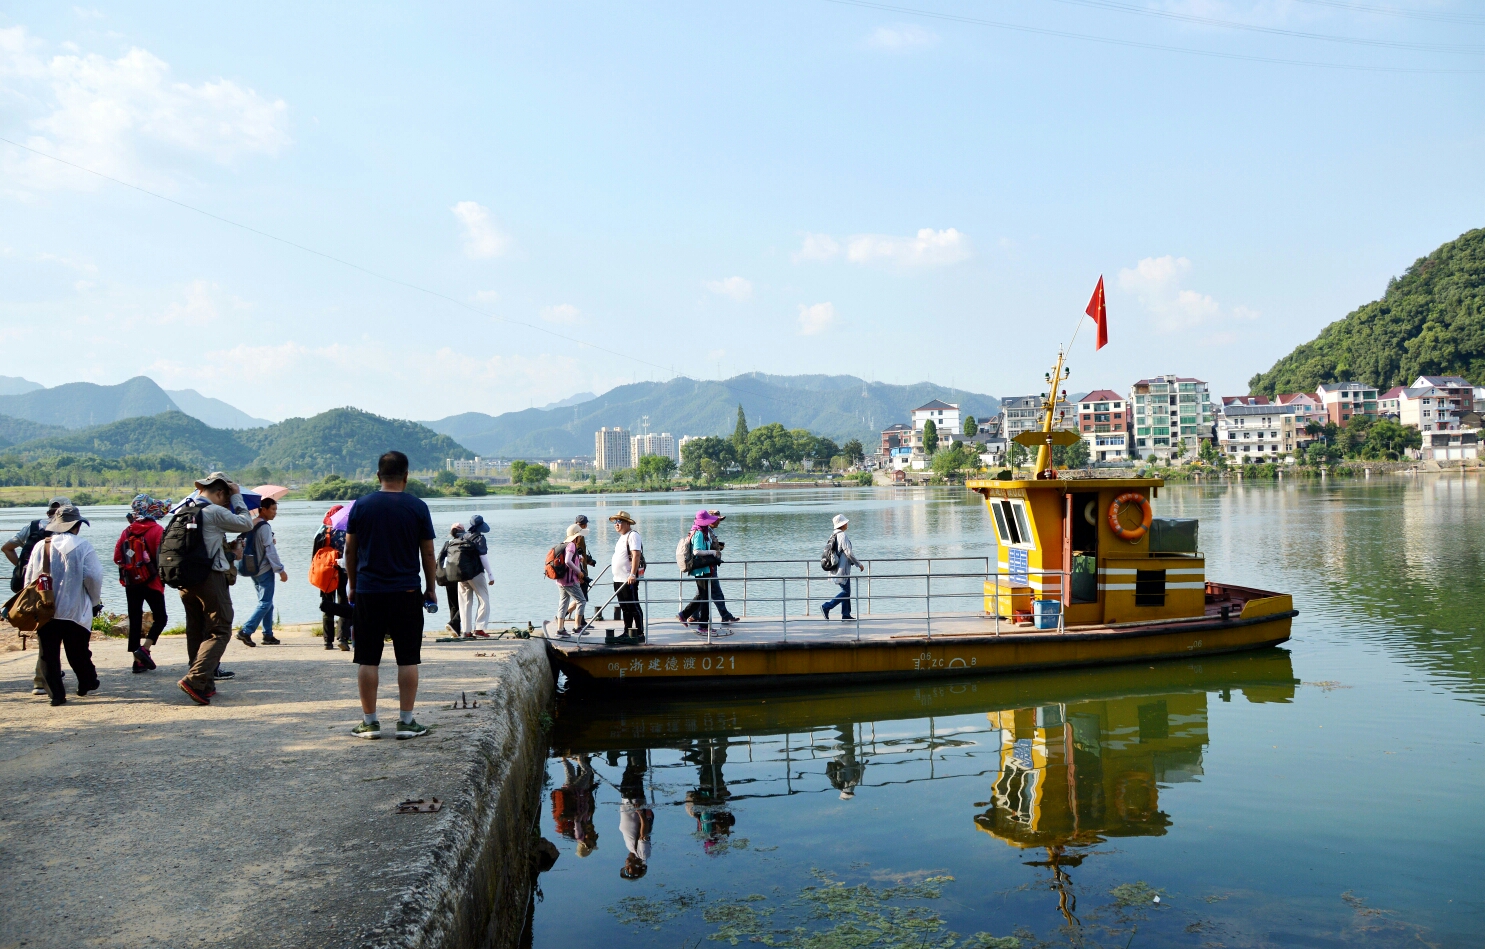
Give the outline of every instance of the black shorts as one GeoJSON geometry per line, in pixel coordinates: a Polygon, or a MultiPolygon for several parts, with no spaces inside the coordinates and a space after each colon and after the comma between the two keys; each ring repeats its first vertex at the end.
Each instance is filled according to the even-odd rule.
{"type": "Polygon", "coordinates": [[[423,596],[420,591],[407,592],[358,592],[354,606],[354,662],[359,665],[379,666],[383,653],[385,636],[391,636],[397,666],[419,665],[423,630],[423,596]]]}

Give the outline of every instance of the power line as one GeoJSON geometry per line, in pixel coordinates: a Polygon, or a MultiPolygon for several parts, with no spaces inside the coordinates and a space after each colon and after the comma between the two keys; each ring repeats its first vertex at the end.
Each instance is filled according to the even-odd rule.
{"type": "MultiPolygon", "coordinates": [[[[454,297],[368,268],[347,260],[211,212],[6,138],[0,136],[0,141],[33,154],[59,163],[220,222],[352,269],[371,277],[445,301],[470,312],[508,324],[534,330],[562,340],[583,346],[662,371],[673,377],[678,375],[673,369],[614,349],[592,343],[545,327],[506,317],[480,309],[454,297]]],[[[812,408],[809,404],[740,389],[720,380],[715,383],[740,397],[746,396],[804,409],[812,408]]]]}
{"type": "Polygon", "coordinates": [[[1339,0],[1294,0],[1302,3],[1363,13],[1442,22],[1450,22],[1468,24],[1485,24],[1485,15],[1406,10],[1392,7],[1382,7],[1339,0]]]}
{"type": "Polygon", "coordinates": [[[963,23],[1032,34],[1085,41],[1125,47],[1186,54],[1239,61],[1329,69],[1371,72],[1429,74],[1480,74],[1485,70],[1472,68],[1465,69],[1388,66],[1321,62],[1207,50],[1094,35],[900,6],[868,0],[824,0],[831,3],[944,21],[963,23]]]}
{"type": "Polygon", "coordinates": [[[1238,22],[1144,7],[1115,0],[1055,0],[1055,2],[1155,17],[1171,20],[1286,37],[1344,44],[1415,51],[1478,54],[1485,51],[1485,47],[1411,43],[1385,40],[1375,40],[1309,32],[1238,22]]]}

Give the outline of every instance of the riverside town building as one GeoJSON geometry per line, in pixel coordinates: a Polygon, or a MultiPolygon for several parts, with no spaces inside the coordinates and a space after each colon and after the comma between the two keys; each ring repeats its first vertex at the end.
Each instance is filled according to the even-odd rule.
{"type": "Polygon", "coordinates": [[[1133,406],[1134,419],[1135,453],[1142,458],[1170,461],[1198,452],[1200,440],[1212,438],[1214,415],[1206,381],[1167,374],[1137,381],[1131,389],[1129,401],[1133,406]]]}
{"type": "Polygon", "coordinates": [[[616,427],[611,429],[606,427],[595,433],[595,468],[601,471],[614,471],[633,467],[631,456],[632,445],[630,433],[626,430],[616,427]]]}
{"type": "Polygon", "coordinates": [[[1127,402],[1124,397],[1109,389],[1099,389],[1081,396],[1078,406],[1078,426],[1082,437],[1089,449],[1089,459],[1094,462],[1121,462],[1128,459],[1129,440],[1127,402]]]}

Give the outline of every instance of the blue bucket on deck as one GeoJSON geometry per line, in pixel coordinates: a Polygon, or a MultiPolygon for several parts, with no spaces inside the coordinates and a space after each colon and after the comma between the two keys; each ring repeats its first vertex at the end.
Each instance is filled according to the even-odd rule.
{"type": "Polygon", "coordinates": [[[1035,628],[1045,630],[1058,628],[1061,605],[1060,600],[1048,599],[1038,599],[1033,602],[1034,620],[1035,628]]]}

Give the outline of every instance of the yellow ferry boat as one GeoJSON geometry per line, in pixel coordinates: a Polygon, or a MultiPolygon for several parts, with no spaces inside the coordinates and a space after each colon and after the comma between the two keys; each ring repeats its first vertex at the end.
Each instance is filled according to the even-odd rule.
{"type": "MultiPolygon", "coordinates": [[[[1077,440],[1078,433],[1053,429],[1057,390],[1066,377],[1061,353],[1044,399],[1043,429],[1017,435],[1017,442],[1039,448],[1033,478],[972,480],[966,486],[984,497],[996,532],[997,555],[983,575],[983,610],[934,613],[928,596],[922,613],[869,612],[849,625],[815,616],[806,573],[802,598],[797,577],[755,577],[750,583],[779,583],[783,608],[779,616],[759,617],[752,611],[723,638],[702,639],[678,621],[650,621],[644,642],[611,646],[597,635],[546,641],[551,661],[573,684],[648,688],[713,686],[723,680],[734,686],[778,686],[1051,669],[1221,654],[1275,645],[1288,641],[1295,611],[1291,596],[1208,579],[1194,521],[1155,520],[1152,508],[1164,481],[1152,478],[1066,478],[1051,466],[1051,446],[1077,440]],[[802,599],[806,614],[796,615],[802,599]]],[[[646,578],[645,585],[683,582],[646,578]]],[[[929,567],[926,587],[939,578],[929,567]]],[[[828,585],[818,573],[813,582],[828,585]]]]}

